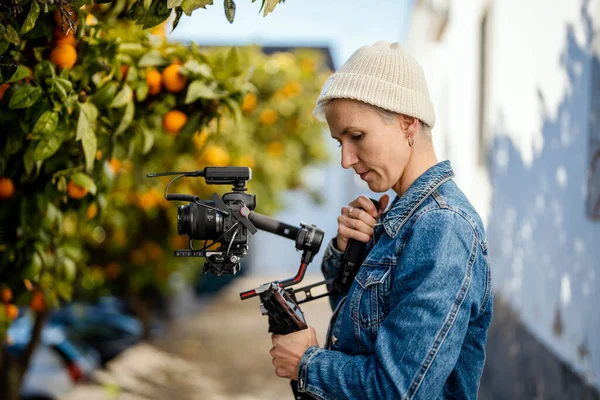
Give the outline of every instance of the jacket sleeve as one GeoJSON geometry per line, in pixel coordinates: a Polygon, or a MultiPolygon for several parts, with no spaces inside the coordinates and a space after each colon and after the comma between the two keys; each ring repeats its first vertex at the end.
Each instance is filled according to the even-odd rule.
{"type": "MultiPolygon", "coordinates": [[[[342,264],[344,253],[335,248],[335,236],[329,243],[325,251],[321,268],[323,275],[326,280],[333,278],[337,276],[342,264]]],[[[332,294],[329,298],[330,304],[334,311],[343,297],[342,295],[336,294],[332,294]]],[[[331,290],[330,285],[327,290],[331,290]]]]}
{"type": "Polygon", "coordinates": [[[401,399],[430,399],[438,397],[459,356],[470,318],[471,308],[469,297],[473,265],[477,252],[477,239],[469,223],[459,215],[449,210],[434,210],[425,213],[415,222],[411,235],[398,260],[398,265],[391,274],[391,299],[396,299],[390,305],[389,314],[379,327],[374,353],[368,356],[350,356],[338,351],[325,350],[314,346],[308,349],[300,362],[299,375],[299,388],[319,399],[357,399],[362,398],[401,399]]]}

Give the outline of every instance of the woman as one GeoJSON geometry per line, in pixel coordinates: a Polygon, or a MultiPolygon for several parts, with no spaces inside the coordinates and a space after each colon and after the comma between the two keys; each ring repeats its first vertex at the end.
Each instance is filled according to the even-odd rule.
{"type": "Polygon", "coordinates": [[[485,359],[484,347],[492,313],[492,300],[486,238],[481,218],[452,179],[454,175],[449,161],[438,162],[431,142],[431,132],[435,119],[422,69],[397,43],[379,42],[360,48],[326,83],[317,102],[315,114],[326,118],[332,137],[340,143],[343,169],[353,168],[375,193],[392,189],[398,194],[387,211],[388,195],[381,196],[379,210],[365,197],[359,197],[343,208],[338,219],[337,237],[332,240],[325,253],[322,269],[327,279],[337,275],[349,238],[367,242],[368,255],[358,272],[349,292],[332,300],[334,311],[325,348],[320,348],[313,328],[287,335],[273,335],[272,357],[277,376],[298,380],[299,390],[317,399],[475,399],[485,359]]]}

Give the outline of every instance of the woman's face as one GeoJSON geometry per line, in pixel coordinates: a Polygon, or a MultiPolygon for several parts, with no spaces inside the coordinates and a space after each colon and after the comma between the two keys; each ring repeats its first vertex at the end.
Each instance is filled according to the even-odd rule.
{"type": "Polygon", "coordinates": [[[378,111],[360,102],[346,99],[337,99],[330,104],[327,110],[326,117],[332,137],[340,143],[342,167],[346,169],[351,168],[366,182],[371,190],[375,192],[384,192],[392,188],[399,188],[401,177],[410,154],[408,143],[399,120],[386,121],[378,111]]]}

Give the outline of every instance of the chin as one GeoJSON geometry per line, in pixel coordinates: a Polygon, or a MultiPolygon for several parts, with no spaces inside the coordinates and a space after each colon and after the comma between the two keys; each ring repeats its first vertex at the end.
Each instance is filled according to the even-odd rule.
{"type": "Polygon", "coordinates": [[[381,193],[386,192],[391,188],[376,182],[372,182],[374,183],[368,182],[368,186],[371,191],[377,193],[381,193]]]}

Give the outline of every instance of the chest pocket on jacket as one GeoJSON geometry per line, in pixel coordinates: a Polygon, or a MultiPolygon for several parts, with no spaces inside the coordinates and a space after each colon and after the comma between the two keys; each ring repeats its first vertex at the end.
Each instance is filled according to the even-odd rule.
{"type": "Polygon", "coordinates": [[[389,302],[391,265],[379,265],[375,266],[363,265],[359,270],[355,278],[355,287],[351,297],[349,306],[351,316],[355,324],[359,324],[361,328],[373,337],[377,335],[379,325],[389,313],[389,302]]]}

